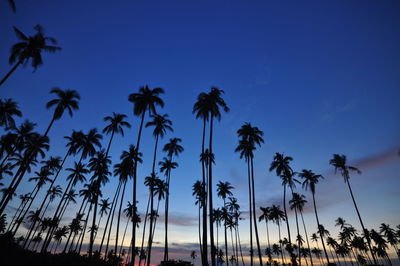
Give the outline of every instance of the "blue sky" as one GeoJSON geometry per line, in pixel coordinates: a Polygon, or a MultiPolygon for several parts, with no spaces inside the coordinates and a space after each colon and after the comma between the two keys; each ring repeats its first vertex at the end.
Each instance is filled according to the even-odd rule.
{"type": "MultiPolygon", "coordinates": [[[[167,106],[159,113],[168,113],[173,121],[174,133],[167,136],[162,143],[171,137],[182,137],[185,151],[178,160],[180,167],[172,174],[171,211],[177,219],[177,225],[171,227],[171,241],[192,243],[196,241],[196,210],[190,187],[201,175],[198,162],[201,140],[201,122],[194,119],[191,110],[197,95],[213,86],[225,90],[224,98],[231,109],[215,127],[216,181],[230,181],[236,188],[235,193],[244,211],[247,205],[245,165],[233,151],[237,142],[236,130],[245,122],[250,122],[265,132],[265,144],[256,153],[256,191],[258,204],[265,205],[280,200],[282,193],[279,179],[266,171],[274,153],[281,152],[294,157],[293,167],[298,171],[309,168],[326,176],[319,188],[321,201],[321,220],[334,232],[333,220],[340,215],[358,227],[347,189],[340,176],[333,176],[328,161],[333,153],[346,154],[352,164],[359,164],[364,173],[351,179],[363,215],[369,226],[375,226],[384,221],[398,225],[400,209],[395,203],[399,201],[399,158],[396,154],[400,144],[399,102],[400,94],[400,35],[399,2],[395,1],[209,1],[38,1],[17,1],[18,12],[14,15],[4,1],[0,5],[0,70],[4,75],[9,69],[8,61],[9,49],[16,39],[12,29],[13,24],[27,34],[32,34],[34,25],[41,24],[48,35],[56,38],[63,50],[57,54],[44,55],[44,65],[33,74],[30,67],[18,69],[0,90],[1,98],[12,98],[19,103],[25,117],[37,123],[39,132],[44,131],[51,118],[51,111],[45,110],[45,103],[51,99],[49,92],[52,87],[76,89],[81,95],[80,110],[71,118],[66,116],[55,123],[50,133],[52,147],[49,155],[64,155],[64,137],[73,129],[86,131],[94,127],[101,129],[105,126],[101,118],[114,112],[126,113],[133,128],[125,132],[125,138],[116,138],[111,149],[112,158],[117,159],[121,151],[136,140],[138,120],[132,113],[132,105],[127,100],[128,95],[144,84],[165,89],[164,100],[167,106]],[[188,221],[185,226],[179,225],[182,220],[188,221]]],[[[153,141],[151,131],[146,129],[142,145],[145,163],[139,169],[140,180],[150,172],[153,141]]],[[[142,184],[139,188],[140,207],[146,203],[147,191],[142,184]]],[[[116,185],[115,178],[105,189],[105,195],[111,195],[116,185]]],[[[26,182],[21,185],[19,193],[30,190],[33,185],[26,182]]],[[[243,240],[246,241],[246,222],[242,223],[243,240]]],[[[313,217],[311,213],[305,217],[312,223],[313,217]]],[[[66,163],[72,165],[72,159],[66,163]]]]}

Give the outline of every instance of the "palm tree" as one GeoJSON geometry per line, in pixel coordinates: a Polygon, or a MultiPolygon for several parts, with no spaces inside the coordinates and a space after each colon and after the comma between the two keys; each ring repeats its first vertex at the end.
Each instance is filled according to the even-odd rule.
{"type": "MultiPolygon", "coordinates": [[[[316,185],[323,176],[318,174],[314,174],[312,170],[309,170],[303,169],[301,173],[297,174],[304,179],[304,180],[302,184],[303,188],[307,189],[310,188],[313,200],[314,210],[316,218],[317,224],[317,228],[320,228],[320,224],[318,215],[317,210],[316,203],[315,199],[316,185]]],[[[329,265],[329,258],[326,250],[323,236],[321,230],[317,230],[320,234],[322,244],[327,262],[329,265]]]]}
{"type": "MultiPolygon", "coordinates": [[[[270,208],[270,218],[276,225],[277,223],[279,236],[280,251],[277,255],[281,254],[282,264],[284,264],[283,250],[282,247],[281,234],[280,225],[281,221],[284,221],[286,216],[285,216],[284,212],[280,209],[280,206],[272,205],[270,208]]],[[[273,245],[273,249],[274,251],[274,246],[276,245],[273,245]]]]}
{"type": "Polygon", "coordinates": [[[62,239],[66,237],[69,231],[68,227],[66,226],[64,226],[60,228],[57,228],[54,234],[54,239],[57,243],[55,247],[54,253],[56,252],[58,247],[61,243],[62,239]]]}
{"type": "MultiPolygon", "coordinates": [[[[107,175],[109,175],[108,166],[111,162],[108,157],[103,150],[98,152],[97,152],[96,156],[91,158],[89,163],[90,171],[93,172],[92,181],[94,184],[95,193],[94,191],[94,208],[92,226],[91,228],[95,228],[96,224],[96,219],[99,195],[101,194],[101,186],[107,183],[108,181],[107,175]]],[[[94,242],[94,234],[95,230],[91,230],[90,238],[89,251],[89,257],[93,256],[92,255],[92,251],[94,242]]]]}
{"type": "Polygon", "coordinates": [[[194,262],[197,256],[196,251],[194,250],[192,250],[190,256],[193,261],[193,266],[194,264],[194,262]]]}
{"type": "MultiPolygon", "coordinates": [[[[213,132],[213,122],[214,118],[221,120],[221,114],[220,107],[225,112],[229,112],[229,109],[225,102],[221,96],[225,91],[212,87],[209,93],[201,93],[199,94],[196,102],[193,107],[193,114],[196,114],[196,119],[199,118],[203,119],[202,155],[204,152],[206,122],[209,120],[210,127],[209,134],[209,153],[213,154],[212,148],[213,132]]],[[[212,215],[213,210],[212,191],[212,162],[209,162],[208,169],[208,179],[205,183],[205,163],[202,162],[203,183],[208,185],[209,217],[210,228],[211,260],[213,266],[216,264],[216,252],[214,249],[214,239],[212,215]]],[[[203,254],[202,262],[205,266],[207,262],[207,228],[206,223],[207,215],[206,208],[203,211],[203,254]]]]}
{"type": "MultiPolygon", "coordinates": [[[[141,120],[136,145],[137,153],[139,152],[139,148],[141,136],[142,129],[144,121],[144,117],[147,110],[151,114],[156,114],[156,106],[164,107],[164,102],[159,96],[165,92],[162,88],[157,88],[151,89],[146,85],[140,88],[138,93],[133,93],[129,95],[128,100],[134,104],[133,112],[135,116],[140,116],[141,120]]],[[[134,173],[133,178],[133,206],[136,212],[137,208],[136,206],[137,202],[136,198],[137,176],[137,161],[135,161],[134,173]]],[[[132,240],[133,246],[132,251],[132,264],[134,264],[136,253],[135,254],[136,246],[136,224],[134,219],[133,221],[132,240]]]]}
{"type": "MultiPolygon", "coordinates": [[[[262,138],[263,132],[256,127],[252,127],[250,123],[245,123],[237,132],[238,136],[241,138],[235,152],[240,152],[240,158],[244,157],[247,164],[248,180],[249,201],[250,223],[250,250],[253,251],[252,228],[252,224],[254,221],[254,226],[256,237],[259,259],[260,264],[262,264],[262,256],[258,236],[258,232],[256,219],[255,204],[254,179],[253,160],[254,156],[253,152],[256,148],[255,149],[255,145],[261,146],[264,141],[262,138]]],[[[253,252],[251,252],[251,265],[253,265],[253,252]]]]}
{"type": "Polygon", "coordinates": [[[78,100],[80,100],[80,96],[77,91],[73,90],[62,90],[58,88],[53,88],[50,92],[56,95],[58,97],[57,98],[50,101],[46,104],[46,108],[50,108],[54,106],[55,106],[55,108],[53,116],[51,121],[44,135],[46,137],[48,133],[54,122],[54,121],[59,120],[62,116],[65,110],[68,110],[69,115],[72,117],[73,113],[73,110],[77,110],[79,109],[79,105],[78,100]]]}
{"type": "Polygon", "coordinates": [[[269,231],[268,222],[270,219],[270,207],[260,207],[260,209],[262,213],[259,217],[259,222],[263,221],[264,220],[266,224],[267,239],[268,247],[269,251],[271,248],[269,235],[269,231]]]}
{"type": "Polygon", "coordinates": [[[400,255],[399,250],[397,246],[399,242],[398,237],[397,235],[396,237],[396,231],[389,226],[388,224],[382,223],[380,227],[380,233],[384,235],[386,239],[386,240],[395,250],[396,254],[400,260],[400,255]]]}
{"type": "Polygon", "coordinates": [[[233,195],[231,191],[234,187],[228,182],[224,182],[220,181],[217,185],[217,196],[223,199],[223,206],[222,211],[224,219],[224,232],[225,246],[225,250],[226,262],[228,266],[229,264],[228,248],[227,239],[227,228],[228,212],[226,202],[226,198],[229,196],[233,195]]]}
{"type": "Polygon", "coordinates": [[[1,215],[8,204],[12,196],[22,180],[26,172],[30,172],[30,166],[35,163],[38,156],[44,158],[45,154],[45,150],[49,149],[48,141],[49,142],[48,137],[42,136],[38,134],[34,134],[29,140],[26,144],[24,153],[21,158],[21,162],[20,166],[15,175],[8,189],[9,193],[4,194],[3,198],[1,202],[0,215],[1,215]]]}
{"type": "Polygon", "coordinates": [[[289,164],[293,159],[292,157],[288,156],[284,156],[284,154],[276,153],[274,156],[273,160],[269,169],[270,172],[274,170],[276,171],[276,175],[282,178],[283,181],[282,184],[284,187],[283,205],[284,205],[285,218],[287,227],[289,242],[290,244],[291,242],[291,237],[289,223],[287,215],[286,206],[286,187],[289,183],[290,185],[290,180],[293,175],[293,171],[289,164]]]}
{"type": "Polygon", "coordinates": [[[115,246],[115,252],[117,252],[118,240],[120,220],[122,212],[122,207],[126,186],[128,179],[133,177],[135,162],[142,163],[141,154],[140,152],[138,155],[137,151],[133,145],[130,146],[128,151],[123,151],[120,157],[122,161],[121,163],[114,166],[114,174],[120,176],[120,181],[123,185],[122,195],[121,197],[118,216],[117,223],[116,239],[115,246]]]}
{"type": "Polygon", "coordinates": [[[107,155],[108,155],[111,144],[112,141],[115,133],[120,134],[124,137],[124,132],[123,127],[131,128],[131,125],[127,122],[123,120],[127,117],[125,114],[121,114],[115,113],[113,111],[113,115],[104,117],[105,122],[109,121],[110,123],[104,128],[102,132],[108,134],[112,133],[107,147],[106,154],[107,155]]]}
{"type": "MultiPolygon", "coordinates": [[[[345,155],[334,154],[332,159],[329,161],[330,165],[334,166],[335,170],[335,173],[339,170],[341,174],[344,179],[344,182],[347,183],[353,203],[354,205],[363,230],[363,232],[367,232],[365,227],[359,211],[354,197],[350,183],[350,171],[355,172],[359,174],[361,173],[361,171],[355,167],[347,165],[347,159],[345,155]]],[[[375,264],[377,264],[376,258],[373,252],[372,251],[371,242],[369,237],[367,233],[366,235],[367,242],[368,244],[369,250],[371,253],[374,263],[375,264]]]]}
{"type": "MultiPolygon", "coordinates": [[[[101,223],[101,220],[104,214],[107,214],[110,209],[110,205],[109,198],[105,199],[101,199],[99,204],[100,208],[99,215],[100,213],[99,222],[98,220],[98,225],[102,224],[101,223]]],[[[96,238],[96,235],[95,236],[96,238]]]]}
{"type": "MultiPolygon", "coordinates": [[[[305,233],[307,246],[308,250],[310,250],[310,248],[308,236],[306,226],[304,221],[303,212],[304,206],[306,202],[307,204],[307,200],[305,200],[305,196],[297,193],[293,193],[293,197],[291,201],[289,202],[291,205],[291,209],[296,207],[299,212],[301,217],[304,230],[305,233]]],[[[310,257],[311,266],[313,266],[313,262],[311,254],[310,257]]]]}
{"type": "Polygon", "coordinates": [[[198,205],[198,225],[199,245],[199,249],[201,254],[202,260],[203,258],[203,250],[201,232],[201,208],[204,208],[204,204],[206,195],[205,188],[204,184],[199,180],[193,184],[192,189],[192,195],[195,196],[195,200],[196,198],[195,204],[198,205]]]}
{"type": "Polygon", "coordinates": [[[22,41],[13,45],[11,49],[11,54],[9,58],[9,64],[15,64],[12,68],[0,82],[0,86],[4,83],[15,70],[22,64],[26,65],[31,58],[31,64],[34,69],[35,70],[43,64],[42,57],[41,53],[44,51],[53,53],[57,51],[61,50],[61,48],[56,46],[57,42],[54,38],[44,36],[44,30],[42,26],[36,25],[34,28],[36,34],[32,36],[27,36],[14,26],[13,28],[18,38],[22,41]],[[52,44],[54,45],[49,45],[48,43],[52,44]]]}
{"type": "Polygon", "coordinates": [[[2,126],[7,130],[15,128],[15,123],[14,116],[22,117],[22,113],[19,109],[18,107],[18,103],[14,101],[11,99],[0,99],[0,126],[2,126]]]}

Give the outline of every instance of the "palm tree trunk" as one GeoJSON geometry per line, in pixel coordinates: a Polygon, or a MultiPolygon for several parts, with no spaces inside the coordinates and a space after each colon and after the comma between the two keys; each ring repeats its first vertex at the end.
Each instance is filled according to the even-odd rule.
{"type": "MultiPolygon", "coordinates": [[[[21,223],[21,217],[27,208],[29,209],[30,205],[32,201],[32,199],[31,195],[34,193],[35,193],[37,187],[37,183],[34,188],[29,194],[29,198],[24,204],[15,220],[14,224],[11,226],[10,230],[10,231],[14,232],[15,231],[15,227],[16,227],[18,223],[21,223]],[[28,205],[29,207],[26,206],[28,205]]],[[[13,233],[13,234],[14,235],[16,233],[13,233]]],[[[11,225],[11,223],[9,224],[11,225]]]]}
{"type": "Polygon", "coordinates": [[[123,235],[122,241],[120,246],[119,253],[121,254],[123,246],[123,245],[125,238],[126,233],[129,223],[129,217],[128,220],[127,220],[123,235]]]}
{"type": "Polygon", "coordinates": [[[202,258],[203,251],[202,250],[201,232],[201,204],[199,201],[198,216],[198,226],[199,242],[199,247],[201,258],[202,258]]]}
{"type": "MultiPolygon", "coordinates": [[[[137,166],[138,162],[136,158],[135,160],[134,166],[133,185],[133,203],[132,201],[133,207],[133,213],[137,213],[137,204],[136,206],[137,198],[136,192],[137,184],[137,166]]],[[[136,219],[132,219],[132,264],[133,266],[135,262],[136,238],[136,219]]],[[[137,140],[136,151],[139,152],[139,148],[141,135],[144,120],[145,112],[142,113],[142,114],[140,126],[137,140]]]]}
{"type": "MultiPolygon", "coordinates": [[[[348,181],[345,183],[347,183],[351,196],[353,202],[361,225],[364,233],[366,232],[365,226],[364,225],[359,211],[353,194],[349,180],[348,176],[345,180],[348,181]]],[[[376,258],[374,253],[372,251],[371,241],[369,235],[370,234],[365,234],[367,241],[368,247],[373,259],[375,265],[376,264],[377,264],[376,258]]]]}
{"type": "Polygon", "coordinates": [[[298,247],[298,253],[299,265],[301,266],[301,255],[300,250],[301,246],[300,237],[299,226],[298,222],[297,207],[294,208],[295,210],[296,225],[297,229],[298,247]]]}
{"type": "MultiPolygon", "coordinates": [[[[202,256],[202,265],[206,266],[207,264],[208,266],[208,251],[207,230],[207,194],[206,192],[203,198],[203,205],[202,203],[203,209],[203,218],[202,216],[203,222],[202,220],[203,231],[202,256]]],[[[206,125],[206,121],[207,120],[203,119],[203,123],[202,144],[202,154],[204,154],[205,150],[205,137],[206,125]]],[[[207,184],[206,178],[206,174],[205,163],[202,159],[202,177],[204,189],[205,192],[206,190],[206,182],[207,184]]]]}
{"type": "Polygon", "coordinates": [[[250,265],[253,266],[253,243],[252,224],[252,194],[251,183],[250,164],[250,158],[247,157],[246,160],[247,158],[248,177],[248,182],[249,200],[249,216],[250,234],[250,265]]]}
{"type": "MultiPolygon", "coordinates": [[[[165,229],[165,237],[164,242],[165,240],[164,246],[164,256],[163,260],[166,261],[170,260],[169,259],[168,248],[168,223],[169,205],[169,196],[170,178],[170,172],[168,172],[167,181],[166,187],[167,186],[166,190],[165,209],[165,217],[164,221],[165,229]]],[[[172,155],[170,158],[171,162],[172,160],[172,155]]]]}
{"type": "Polygon", "coordinates": [[[11,199],[14,192],[21,181],[26,171],[26,165],[22,165],[18,170],[7,190],[7,193],[4,193],[2,201],[0,204],[1,205],[0,210],[0,215],[2,215],[8,203],[11,199]],[[15,179],[15,183],[14,181],[15,179]]]}
{"type": "Polygon", "coordinates": [[[115,130],[112,130],[112,133],[107,147],[106,154],[106,158],[108,156],[111,145],[115,132],[115,130]]]}
{"type": "Polygon", "coordinates": [[[139,258],[139,266],[140,266],[142,261],[142,256],[140,255],[144,254],[144,243],[146,228],[148,217],[147,219],[148,215],[150,206],[150,194],[149,196],[146,209],[145,218],[143,228],[142,237],[140,253],[139,258]]]}
{"type": "Polygon", "coordinates": [[[285,216],[287,229],[288,235],[288,239],[290,244],[292,243],[291,240],[291,236],[290,231],[289,222],[287,214],[286,203],[286,184],[284,184],[284,192],[283,203],[285,216]]]}
{"type": "Polygon", "coordinates": [[[22,217],[19,218],[19,220],[15,226],[14,230],[12,235],[14,236],[19,228],[20,225],[25,218],[25,217],[29,210],[40,189],[38,186],[38,184],[37,183],[34,190],[37,190],[34,193],[34,195],[31,200],[28,206],[24,212],[22,216],[22,217]]]}
{"type": "Polygon", "coordinates": [[[121,182],[120,181],[117,187],[115,194],[114,192],[114,197],[112,201],[111,208],[107,217],[106,223],[103,234],[99,250],[100,257],[101,255],[101,253],[105,237],[106,236],[109,223],[111,215],[112,215],[112,211],[115,205],[116,205],[116,201],[118,194],[119,196],[119,191],[121,186],[121,182]]]}
{"type": "MultiPolygon", "coordinates": [[[[98,201],[99,194],[97,193],[96,192],[95,196],[93,217],[91,231],[90,237],[89,252],[89,258],[93,257],[92,256],[93,247],[94,241],[94,229],[96,225],[96,217],[97,213],[98,201]]],[[[99,176],[96,182],[98,184],[94,185],[99,187],[96,190],[100,191],[101,184],[100,181],[100,176],[99,176]]]]}
{"type": "Polygon", "coordinates": [[[113,223],[114,216],[118,200],[120,192],[120,191],[121,186],[118,190],[116,200],[112,210],[110,210],[111,219],[109,228],[107,240],[105,254],[105,259],[107,258],[108,252],[109,243],[111,235],[111,234],[113,223]]]}
{"type": "Polygon", "coordinates": [[[0,86],[5,82],[18,67],[22,62],[23,61],[18,61],[11,69],[6,75],[0,82],[0,86]]]}
{"type": "MultiPolygon", "coordinates": [[[[86,228],[87,228],[87,224],[91,210],[92,210],[92,204],[90,204],[90,205],[87,216],[86,217],[84,225],[80,239],[79,238],[78,241],[79,243],[79,239],[80,241],[79,245],[78,254],[80,254],[82,246],[85,236],[86,228]]],[[[93,227],[92,230],[90,231],[93,231],[93,227]]],[[[78,243],[76,244],[78,245],[78,243]]]]}
{"type": "MultiPolygon", "coordinates": [[[[224,233],[225,249],[226,265],[229,266],[229,259],[228,250],[227,237],[227,233],[226,218],[228,217],[225,217],[224,222],[224,233]]],[[[223,200],[224,204],[224,208],[226,209],[226,205],[225,198],[223,200]]],[[[227,210],[226,211],[227,213],[227,210]]]]}
{"type": "Polygon", "coordinates": [[[127,182],[127,180],[124,181],[123,191],[122,189],[122,194],[120,202],[118,217],[117,222],[116,235],[115,250],[115,254],[117,257],[118,244],[119,228],[121,215],[122,211],[122,207],[125,191],[126,186],[127,182]]]}
{"type": "Polygon", "coordinates": [[[237,226],[237,236],[238,240],[239,248],[240,253],[243,266],[245,265],[244,259],[242,251],[241,242],[240,237],[239,226],[237,226]]]}
{"type": "MultiPolygon", "coordinates": [[[[212,266],[216,266],[216,253],[214,241],[214,236],[213,215],[213,208],[212,187],[212,160],[209,160],[209,184],[208,182],[209,189],[208,194],[209,192],[209,214],[210,232],[210,236],[211,254],[211,258],[212,266]]],[[[210,122],[209,151],[212,156],[213,152],[212,154],[212,148],[213,128],[213,115],[211,115],[210,122]]]]}
{"type": "Polygon", "coordinates": [[[281,251],[282,266],[283,264],[284,266],[285,262],[283,255],[283,250],[281,238],[280,222],[278,221],[277,225],[278,223],[279,242],[281,251]]]}
{"type": "Polygon", "coordinates": [[[253,217],[255,233],[257,246],[258,252],[259,261],[260,265],[261,266],[263,265],[262,260],[262,256],[259,239],[258,232],[257,220],[255,202],[255,190],[254,173],[253,158],[251,158],[251,172],[252,190],[252,197],[253,213],[253,217]]]}
{"type": "Polygon", "coordinates": [[[325,256],[327,260],[328,265],[330,263],[328,255],[326,250],[324,241],[322,233],[319,229],[320,225],[318,216],[317,211],[315,199],[315,193],[312,193],[314,209],[317,222],[318,230],[318,231],[320,235],[321,240],[324,251],[325,256]]]}
{"type": "Polygon", "coordinates": [[[150,266],[151,256],[152,234],[151,229],[152,231],[153,223],[153,218],[154,220],[153,213],[154,204],[153,193],[152,188],[150,188],[150,220],[149,231],[148,248],[147,253],[148,253],[146,258],[147,266],[150,266]]]}
{"type": "MultiPolygon", "coordinates": [[[[302,212],[300,211],[301,216],[304,229],[306,238],[307,246],[309,251],[311,251],[311,248],[310,248],[308,236],[305,223],[304,220],[302,212]]],[[[313,266],[313,262],[311,254],[311,252],[310,253],[310,258],[311,266],[313,266]]]]}
{"type": "Polygon", "coordinates": [[[20,209],[22,213],[23,209],[25,208],[21,206],[25,206],[27,203],[27,201],[24,202],[22,199],[21,202],[18,207],[9,224],[6,231],[10,231],[12,226],[13,226],[14,221],[17,217],[18,216],[20,215],[18,214],[20,211],[20,209]]]}
{"type": "Polygon", "coordinates": [[[53,117],[45,132],[44,136],[47,136],[49,131],[51,128],[55,120],[55,119],[54,115],[53,117]]]}

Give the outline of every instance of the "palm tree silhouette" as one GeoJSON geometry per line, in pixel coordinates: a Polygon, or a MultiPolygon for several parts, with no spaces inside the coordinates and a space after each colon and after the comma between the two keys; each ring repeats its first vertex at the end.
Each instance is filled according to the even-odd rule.
{"type": "MultiPolygon", "coordinates": [[[[347,159],[345,155],[334,154],[332,159],[329,161],[330,165],[334,166],[335,170],[335,173],[339,170],[341,174],[344,179],[345,183],[347,183],[353,203],[355,207],[357,214],[358,217],[364,233],[366,230],[355,200],[350,183],[350,173],[351,171],[355,172],[359,174],[361,173],[361,171],[355,167],[347,165],[347,159]]],[[[372,251],[371,242],[369,237],[367,233],[366,235],[366,239],[368,244],[369,250],[372,256],[374,263],[377,264],[376,258],[373,252],[372,251]]]]}
{"type": "MultiPolygon", "coordinates": [[[[291,205],[291,209],[296,208],[299,212],[301,217],[304,230],[305,233],[307,246],[308,250],[310,250],[310,248],[308,236],[306,226],[304,221],[303,212],[304,206],[306,202],[307,204],[307,200],[305,200],[305,196],[297,193],[293,193],[293,197],[291,201],[289,202],[291,205]]],[[[313,266],[313,262],[311,254],[310,257],[311,266],[313,266]]],[[[308,255],[306,254],[305,254],[306,256],[308,255]]]]}
{"type": "Polygon", "coordinates": [[[400,261],[400,255],[399,250],[397,246],[399,242],[398,237],[399,239],[400,235],[396,236],[396,231],[389,226],[388,224],[382,223],[381,222],[380,230],[379,232],[385,236],[386,240],[395,250],[396,254],[400,261]]]}
{"type": "Polygon", "coordinates": [[[269,233],[268,221],[270,220],[270,207],[260,207],[260,209],[262,213],[259,217],[259,222],[263,221],[264,220],[266,224],[267,241],[268,245],[268,249],[271,250],[270,240],[269,233]]]}
{"type": "Polygon", "coordinates": [[[0,99],[0,126],[4,126],[5,130],[14,129],[15,127],[15,123],[14,116],[21,117],[22,117],[22,113],[19,109],[18,107],[18,103],[14,101],[11,99],[0,99]]]}
{"type": "MultiPolygon", "coordinates": [[[[284,213],[280,208],[280,206],[274,205],[273,204],[270,208],[270,218],[278,227],[279,238],[279,242],[280,248],[279,246],[280,251],[277,255],[280,253],[283,265],[285,262],[283,255],[282,243],[281,238],[281,234],[280,225],[281,221],[285,221],[285,217],[286,217],[284,213]]],[[[273,249],[274,251],[274,246],[276,245],[273,245],[273,249]]],[[[277,250],[276,248],[275,246],[275,250],[277,250]]]]}
{"type": "Polygon", "coordinates": [[[233,195],[231,191],[234,187],[228,182],[224,182],[220,181],[217,185],[217,196],[223,199],[223,202],[222,215],[224,223],[224,230],[225,250],[225,251],[226,262],[228,266],[229,264],[228,246],[227,241],[227,221],[229,218],[227,207],[226,200],[227,197],[233,195]]]}
{"type": "Polygon", "coordinates": [[[59,120],[62,116],[65,110],[68,110],[69,115],[72,117],[73,113],[73,110],[78,110],[79,108],[79,104],[77,100],[80,100],[80,96],[77,91],[73,90],[62,90],[58,88],[53,88],[50,92],[56,95],[58,97],[57,98],[50,101],[46,104],[46,108],[50,108],[54,106],[55,106],[55,108],[53,116],[51,121],[45,132],[44,136],[47,136],[48,133],[54,122],[54,121],[59,120]]]}
{"type": "Polygon", "coordinates": [[[57,51],[61,50],[61,48],[56,46],[57,42],[55,38],[44,36],[44,30],[42,26],[36,25],[34,28],[36,34],[32,36],[27,36],[14,26],[13,28],[19,40],[22,41],[13,45],[11,49],[11,54],[9,58],[9,63],[12,64],[16,63],[0,82],[0,86],[4,83],[15,70],[22,64],[26,65],[31,58],[31,64],[34,69],[35,70],[43,64],[42,57],[41,53],[44,51],[53,53],[57,51]],[[49,45],[48,43],[52,44],[54,45],[49,45]]]}
{"type": "MultiPolygon", "coordinates": [[[[102,149],[101,151],[97,152],[96,156],[91,158],[89,164],[90,170],[93,174],[91,181],[94,182],[94,187],[95,191],[94,196],[94,203],[93,201],[94,206],[93,219],[91,228],[95,228],[96,224],[96,219],[99,195],[101,194],[101,186],[108,182],[107,174],[109,176],[108,165],[112,162],[102,149]]],[[[94,230],[91,230],[90,238],[89,251],[89,257],[93,256],[92,255],[94,240],[94,230]]]]}
{"type": "MultiPolygon", "coordinates": [[[[309,170],[303,169],[301,173],[298,174],[303,180],[302,186],[307,190],[309,187],[311,192],[313,200],[314,210],[316,218],[317,224],[317,228],[320,228],[320,224],[318,215],[317,210],[316,203],[315,199],[316,185],[323,177],[322,175],[314,174],[312,170],[309,170]]],[[[321,230],[317,230],[320,235],[321,241],[326,259],[328,264],[330,263],[329,261],[329,257],[326,250],[323,235],[321,234],[322,232],[321,230]]]]}
{"type": "MultiPolygon", "coordinates": [[[[159,96],[165,92],[162,88],[157,88],[151,89],[146,85],[140,88],[138,93],[133,93],[129,95],[128,100],[134,104],[133,112],[135,116],[140,116],[141,118],[137,140],[136,147],[138,153],[139,150],[140,140],[146,111],[149,111],[149,114],[156,114],[156,106],[164,107],[164,102],[159,96]]],[[[136,193],[137,179],[137,162],[135,162],[133,181],[133,206],[136,212],[137,206],[136,208],[137,199],[136,193]]],[[[132,265],[135,261],[136,252],[135,254],[136,246],[136,227],[135,220],[133,220],[132,240],[133,244],[132,253],[132,265]]]]}
{"type": "MultiPolygon", "coordinates": [[[[199,245],[199,249],[201,254],[202,260],[203,258],[203,248],[202,244],[201,227],[201,208],[202,208],[206,207],[202,204],[204,204],[206,195],[205,188],[204,184],[199,180],[193,184],[192,189],[192,195],[195,196],[195,200],[196,198],[195,204],[198,205],[198,225],[199,245]]],[[[204,223],[204,218],[203,221],[204,223]]]]}
{"type": "Polygon", "coordinates": [[[123,127],[131,128],[130,127],[132,126],[127,122],[123,120],[127,117],[125,114],[121,114],[115,113],[113,111],[112,116],[108,116],[104,117],[104,121],[106,122],[110,122],[103,130],[102,132],[108,134],[112,133],[108,144],[107,146],[106,153],[107,156],[109,153],[110,147],[115,133],[120,134],[124,137],[124,132],[123,127]]]}

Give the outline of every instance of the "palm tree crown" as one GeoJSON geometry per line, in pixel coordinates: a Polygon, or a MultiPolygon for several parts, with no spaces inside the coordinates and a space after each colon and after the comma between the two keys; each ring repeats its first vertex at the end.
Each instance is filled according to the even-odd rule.
{"type": "Polygon", "coordinates": [[[150,89],[146,84],[145,86],[140,88],[138,93],[133,93],[129,95],[128,100],[133,103],[134,103],[134,115],[139,116],[146,112],[148,109],[150,114],[156,114],[156,106],[158,105],[162,107],[164,106],[164,102],[163,101],[159,96],[159,95],[164,93],[164,90],[162,88],[158,88],[150,89]]]}
{"type": "Polygon", "coordinates": [[[20,111],[18,107],[18,103],[14,101],[11,99],[0,99],[0,126],[4,126],[6,130],[15,128],[15,122],[13,116],[17,116],[20,117],[22,116],[22,112],[20,111]]]}

